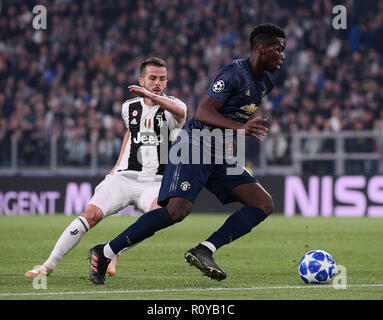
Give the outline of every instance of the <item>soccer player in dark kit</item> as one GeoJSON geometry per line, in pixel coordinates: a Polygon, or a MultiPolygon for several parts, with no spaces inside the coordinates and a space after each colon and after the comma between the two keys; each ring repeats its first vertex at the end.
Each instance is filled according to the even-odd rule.
{"type": "MultiPolygon", "coordinates": [[[[213,259],[213,254],[216,250],[248,233],[274,211],[273,197],[259,184],[257,179],[241,168],[240,173],[228,174],[228,169],[234,166],[217,158],[210,163],[193,163],[191,151],[189,161],[178,163],[171,163],[171,149],[159,193],[158,204],[163,207],[145,213],[124,231],[109,243],[95,246],[89,250],[90,262],[90,280],[97,284],[104,284],[107,267],[111,259],[122,250],[131,247],[149,237],[159,230],[163,229],[183,220],[192,210],[193,204],[202,188],[205,187],[216,196],[223,204],[235,201],[241,202],[244,206],[229,216],[222,226],[208,238],[195,247],[186,251],[185,260],[202,271],[204,275],[219,281],[226,278],[226,274],[213,259]]],[[[172,148],[179,148],[180,144],[187,143],[192,151],[196,143],[193,139],[193,130],[222,130],[229,129],[235,132],[239,130],[261,142],[261,136],[266,136],[268,130],[264,125],[266,119],[260,116],[251,117],[263,99],[273,88],[272,73],[279,69],[284,60],[285,34],[282,29],[272,24],[263,24],[255,27],[250,36],[251,52],[247,59],[234,60],[220,71],[206,92],[193,118],[184,125],[183,130],[188,136],[187,142],[179,136],[172,148]]],[[[198,141],[201,150],[206,147],[198,141]]],[[[215,155],[215,151],[211,149],[211,154],[215,155]]]]}

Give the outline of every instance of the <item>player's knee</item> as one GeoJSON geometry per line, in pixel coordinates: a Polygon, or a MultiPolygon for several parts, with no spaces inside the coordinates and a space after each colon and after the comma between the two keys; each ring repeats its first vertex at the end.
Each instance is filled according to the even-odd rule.
{"type": "Polygon", "coordinates": [[[261,209],[268,215],[270,215],[273,211],[274,213],[275,207],[274,202],[272,198],[273,197],[267,197],[267,198],[264,202],[261,209]]]}
{"type": "Polygon", "coordinates": [[[192,208],[192,203],[188,201],[177,200],[169,201],[167,208],[170,217],[171,217],[172,221],[176,223],[182,221],[190,212],[192,208]]]}
{"type": "Polygon", "coordinates": [[[81,216],[85,218],[91,228],[95,226],[98,222],[102,220],[103,216],[102,210],[98,208],[98,207],[90,205],[85,211],[81,216]]]}
{"type": "Polygon", "coordinates": [[[177,208],[179,209],[173,208],[173,210],[169,210],[168,208],[169,215],[171,218],[173,222],[178,223],[176,222],[180,222],[191,212],[186,208],[177,208]]]}

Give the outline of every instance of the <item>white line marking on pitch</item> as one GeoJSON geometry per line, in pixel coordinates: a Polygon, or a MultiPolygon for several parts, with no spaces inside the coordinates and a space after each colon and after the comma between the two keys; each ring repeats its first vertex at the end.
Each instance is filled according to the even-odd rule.
{"type": "MultiPolygon", "coordinates": [[[[157,289],[135,290],[113,290],[109,291],[105,290],[101,291],[77,291],[55,292],[36,292],[14,293],[0,293],[0,297],[23,296],[33,296],[56,295],[73,295],[100,294],[115,294],[122,293],[120,294],[139,293],[155,293],[178,292],[205,291],[230,291],[253,290],[272,290],[295,289],[307,289],[326,288],[330,288],[334,286],[330,284],[328,285],[317,285],[295,286],[274,286],[252,287],[231,288],[227,287],[209,288],[195,288],[173,289],[157,289]]],[[[383,284],[348,284],[347,287],[353,287],[351,288],[360,287],[383,287],[383,284]]]]}

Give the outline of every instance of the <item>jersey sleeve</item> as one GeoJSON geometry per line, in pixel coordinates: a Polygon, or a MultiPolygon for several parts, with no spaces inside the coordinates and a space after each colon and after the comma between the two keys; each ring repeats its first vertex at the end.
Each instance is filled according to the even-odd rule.
{"type": "Polygon", "coordinates": [[[235,64],[231,63],[220,70],[220,71],[212,82],[209,88],[207,89],[206,94],[222,104],[224,104],[234,92],[238,90],[240,85],[240,81],[238,77],[238,72],[235,72],[235,64]]]}
{"type": "Polygon", "coordinates": [[[175,97],[171,96],[167,97],[171,99],[178,105],[178,106],[184,110],[185,115],[183,120],[182,123],[178,123],[174,117],[169,111],[165,111],[166,119],[168,123],[170,130],[181,127],[185,122],[186,121],[187,111],[187,107],[185,103],[179,99],[175,97]]]}
{"type": "Polygon", "coordinates": [[[182,122],[183,123],[178,123],[174,117],[169,111],[165,111],[165,115],[169,128],[169,137],[170,141],[174,141],[178,135],[180,131],[183,124],[185,123],[187,115],[187,107],[185,103],[179,99],[172,96],[169,96],[169,98],[175,101],[179,107],[180,107],[184,110],[185,114],[184,118],[182,122]]]}
{"type": "Polygon", "coordinates": [[[125,124],[127,129],[129,129],[129,104],[125,102],[122,106],[122,110],[121,115],[123,120],[125,124]]]}

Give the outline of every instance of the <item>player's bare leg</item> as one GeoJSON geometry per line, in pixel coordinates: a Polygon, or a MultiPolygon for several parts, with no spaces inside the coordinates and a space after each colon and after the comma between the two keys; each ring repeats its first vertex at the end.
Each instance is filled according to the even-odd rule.
{"type": "Polygon", "coordinates": [[[85,211],[80,215],[85,218],[89,224],[90,228],[92,228],[97,224],[103,219],[103,213],[101,209],[97,206],[92,204],[89,204],[85,211]]]}
{"type": "Polygon", "coordinates": [[[257,183],[252,183],[248,184],[244,184],[240,185],[233,189],[232,193],[233,197],[237,198],[243,205],[259,208],[264,211],[268,217],[274,210],[274,205],[273,200],[270,194],[265,190],[261,184],[257,183]]]}
{"type": "Polygon", "coordinates": [[[59,261],[77,245],[88,230],[96,225],[103,217],[103,213],[101,209],[94,205],[90,204],[81,216],[75,219],[64,231],[58,240],[48,259],[42,265],[37,268],[30,270],[25,273],[25,277],[47,276],[51,274],[59,261]]]}
{"type": "Polygon", "coordinates": [[[107,270],[107,274],[111,275],[109,276],[114,276],[116,272],[116,266],[118,258],[119,258],[120,254],[117,254],[111,261],[108,266],[107,270]]]}

